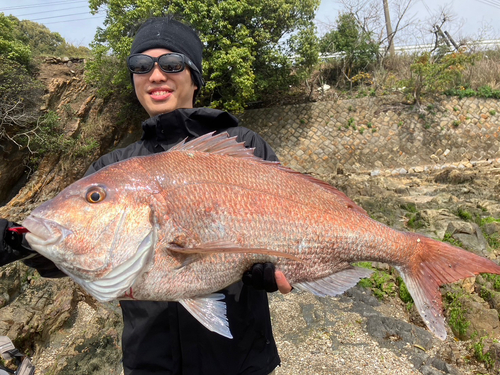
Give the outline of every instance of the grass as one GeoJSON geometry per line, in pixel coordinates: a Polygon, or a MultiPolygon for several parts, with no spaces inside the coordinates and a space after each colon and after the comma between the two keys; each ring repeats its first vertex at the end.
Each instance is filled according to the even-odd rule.
{"type": "Polygon", "coordinates": [[[449,243],[454,246],[463,248],[464,247],[462,242],[453,238],[451,233],[445,233],[443,238],[443,242],[445,242],[449,243]]]}
{"type": "Polygon", "coordinates": [[[464,309],[462,305],[461,299],[466,296],[465,292],[459,288],[454,288],[454,289],[446,293],[444,299],[445,303],[445,307],[448,312],[448,322],[456,336],[461,337],[465,337],[467,330],[470,325],[470,321],[467,320],[465,316],[466,311],[464,309]]]}
{"type": "Polygon", "coordinates": [[[490,352],[488,352],[484,353],[484,339],[488,338],[486,337],[481,337],[477,342],[473,344],[474,356],[478,361],[483,363],[485,364],[487,368],[491,368],[495,365],[495,361],[492,357],[490,352]]]}

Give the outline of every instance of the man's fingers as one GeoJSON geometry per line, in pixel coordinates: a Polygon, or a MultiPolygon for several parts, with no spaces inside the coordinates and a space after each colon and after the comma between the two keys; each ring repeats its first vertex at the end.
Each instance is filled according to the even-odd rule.
{"type": "Polygon", "coordinates": [[[278,289],[282,294],[286,294],[290,292],[292,289],[292,287],[284,275],[281,271],[276,271],[275,273],[275,277],[278,288],[278,289]]]}

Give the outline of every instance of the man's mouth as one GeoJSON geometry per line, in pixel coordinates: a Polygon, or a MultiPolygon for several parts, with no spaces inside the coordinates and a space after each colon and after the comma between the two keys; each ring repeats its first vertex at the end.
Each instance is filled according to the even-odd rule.
{"type": "Polygon", "coordinates": [[[163,90],[159,90],[155,91],[152,91],[150,94],[150,95],[155,96],[163,96],[167,95],[172,92],[171,91],[163,90]]]}

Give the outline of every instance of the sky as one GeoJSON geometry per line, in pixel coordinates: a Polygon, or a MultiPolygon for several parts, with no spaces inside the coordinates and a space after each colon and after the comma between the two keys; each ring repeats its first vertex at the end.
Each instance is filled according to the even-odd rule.
{"type": "MultiPolygon", "coordinates": [[[[88,0],[74,0],[70,1],[54,0],[0,0],[0,11],[7,15],[11,14],[20,19],[28,19],[46,25],[51,31],[59,33],[69,43],[79,46],[88,46],[94,37],[97,27],[101,26],[106,14],[91,15],[88,6],[88,0]]],[[[434,14],[438,14],[442,7],[448,5],[449,12],[455,17],[455,21],[448,31],[459,40],[462,37],[476,38],[480,34],[480,30],[487,30],[487,34],[483,32],[487,39],[500,39],[500,0],[413,0],[414,4],[407,14],[413,21],[425,26],[434,14]]],[[[339,13],[344,8],[338,0],[321,0],[321,4],[317,13],[316,19],[319,33],[324,34],[333,25],[339,13]]],[[[407,38],[407,43],[411,45],[420,43],[414,35],[407,38]]],[[[343,0],[351,2],[362,0],[343,0]]],[[[393,15],[391,21],[395,22],[393,15]]]]}

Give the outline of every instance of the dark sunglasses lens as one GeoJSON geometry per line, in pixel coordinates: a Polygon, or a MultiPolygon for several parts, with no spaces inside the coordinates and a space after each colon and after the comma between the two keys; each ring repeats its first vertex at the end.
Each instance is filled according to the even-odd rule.
{"type": "Polygon", "coordinates": [[[184,64],[182,56],[173,54],[171,55],[164,55],[160,57],[159,61],[159,65],[162,70],[168,73],[172,73],[181,72],[184,68],[184,64]]]}
{"type": "Polygon", "coordinates": [[[150,56],[144,55],[136,55],[138,56],[133,56],[129,58],[128,62],[129,68],[133,73],[146,73],[150,71],[154,65],[154,61],[153,60],[150,56]]]}

